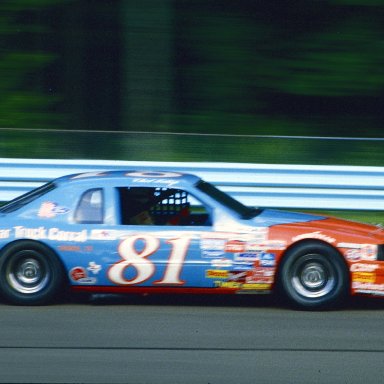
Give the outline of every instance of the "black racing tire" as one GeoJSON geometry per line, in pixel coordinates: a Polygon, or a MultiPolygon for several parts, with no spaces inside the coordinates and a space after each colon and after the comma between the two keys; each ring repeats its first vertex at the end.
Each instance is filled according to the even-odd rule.
{"type": "Polygon", "coordinates": [[[10,303],[18,305],[44,305],[49,303],[59,296],[64,286],[64,270],[62,265],[55,253],[50,249],[42,244],[34,241],[22,240],[11,244],[1,251],[0,258],[0,288],[2,296],[10,303]]]}
{"type": "Polygon", "coordinates": [[[319,310],[330,309],[341,306],[345,301],[348,296],[349,284],[349,273],[345,263],[341,256],[336,249],[324,243],[312,241],[301,243],[289,250],[282,260],[279,271],[278,283],[280,291],[284,298],[288,300],[290,304],[299,309],[312,310],[319,310]]]}

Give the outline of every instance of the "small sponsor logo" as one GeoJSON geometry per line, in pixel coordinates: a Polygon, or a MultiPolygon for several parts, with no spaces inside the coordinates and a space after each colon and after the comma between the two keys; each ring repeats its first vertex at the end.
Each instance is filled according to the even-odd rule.
{"type": "Polygon", "coordinates": [[[202,257],[205,258],[219,258],[225,255],[223,251],[215,250],[202,250],[202,257]]]}
{"type": "Polygon", "coordinates": [[[60,207],[57,203],[51,202],[43,202],[40,207],[38,214],[38,217],[47,218],[52,218],[56,216],[61,214],[65,214],[69,212],[69,209],[65,207],[61,206],[60,207]]]}
{"type": "Polygon", "coordinates": [[[117,235],[116,231],[112,230],[108,230],[92,229],[90,235],[90,240],[103,240],[101,241],[108,240],[115,240],[117,239],[117,235]]]}
{"type": "Polygon", "coordinates": [[[364,244],[344,243],[339,243],[337,246],[340,248],[346,248],[345,254],[346,258],[350,261],[357,261],[361,260],[372,261],[376,260],[377,256],[377,244],[364,244]]]}
{"type": "Polygon", "coordinates": [[[259,262],[261,267],[274,267],[276,264],[276,259],[274,254],[270,253],[264,253],[260,255],[260,260],[259,262]]]}
{"type": "Polygon", "coordinates": [[[28,238],[36,240],[45,239],[56,241],[67,242],[85,242],[88,238],[86,229],[79,231],[67,231],[61,230],[57,228],[46,228],[43,226],[36,228],[29,228],[22,226],[13,226],[14,232],[14,238],[28,238]]]}
{"type": "Polygon", "coordinates": [[[364,291],[374,292],[380,292],[384,293],[384,284],[380,284],[363,282],[353,282],[352,284],[352,288],[359,291],[360,292],[364,291]]]}
{"type": "Polygon", "coordinates": [[[93,261],[90,261],[88,265],[87,270],[93,273],[94,274],[98,274],[101,270],[102,269],[101,265],[97,264],[93,261]]]}
{"type": "Polygon", "coordinates": [[[201,240],[201,244],[200,246],[202,253],[202,257],[207,258],[219,258],[223,256],[225,252],[224,253],[225,240],[223,239],[208,238],[204,238],[201,240]]]}
{"type": "Polygon", "coordinates": [[[376,271],[379,267],[379,265],[377,264],[370,264],[360,263],[356,263],[351,265],[350,270],[352,272],[372,272],[376,271]]]}
{"type": "Polygon", "coordinates": [[[227,279],[229,275],[228,271],[224,270],[207,270],[206,273],[206,278],[214,278],[223,279],[227,279]]]}
{"type": "Polygon", "coordinates": [[[80,267],[75,267],[71,269],[69,273],[70,275],[71,280],[76,281],[76,282],[87,277],[87,272],[85,269],[85,268],[78,266],[80,267]]]}
{"type": "Polygon", "coordinates": [[[228,281],[234,281],[241,282],[245,282],[247,275],[247,271],[231,271],[228,281]]]}
{"type": "Polygon", "coordinates": [[[10,237],[11,231],[10,229],[0,229],[0,239],[8,239],[10,237]]]}
{"type": "Polygon", "coordinates": [[[376,274],[371,272],[355,272],[353,273],[352,274],[352,281],[357,282],[371,283],[375,283],[376,281],[376,274]]]}
{"type": "Polygon", "coordinates": [[[244,241],[236,240],[229,240],[225,246],[225,251],[229,253],[239,253],[244,252],[246,248],[246,244],[244,241]]]}
{"type": "Polygon", "coordinates": [[[88,274],[85,268],[78,266],[79,267],[75,267],[70,270],[69,275],[72,281],[73,281],[80,284],[95,284],[97,280],[96,279],[95,277],[88,277],[88,274]]]}
{"type": "Polygon", "coordinates": [[[215,259],[211,261],[211,266],[214,267],[232,267],[233,265],[233,261],[229,259],[223,258],[219,258],[221,259],[215,259]]]}

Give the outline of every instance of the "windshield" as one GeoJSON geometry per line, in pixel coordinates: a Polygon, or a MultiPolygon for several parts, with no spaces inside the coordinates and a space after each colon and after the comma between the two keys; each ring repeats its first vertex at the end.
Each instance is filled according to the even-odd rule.
{"type": "Polygon", "coordinates": [[[12,200],[0,208],[0,213],[10,213],[15,211],[19,209],[40,197],[56,188],[56,185],[51,182],[42,186],[12,200]]]}
{"type": "Polygon", "coordinates": [[[260,209],[251,208],[244,205],[227,194],[223,192],[211,184],[203,181],[200,181],[196,186],[199,190],[203,192],[226,207],[237,213],[243,219],[248,219],[252,218],[256,216],[260,213],[260,209]]]}

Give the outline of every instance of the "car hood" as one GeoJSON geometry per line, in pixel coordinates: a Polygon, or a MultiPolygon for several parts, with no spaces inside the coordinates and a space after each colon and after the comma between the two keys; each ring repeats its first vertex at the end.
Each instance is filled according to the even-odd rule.
{"type": "Polygon", "coordinates": [[[371,236],[384,239],[384,231],[382,227],[330,217],[310,214],[276,210],[271,210],[267,209],[262,211],[259,215],[252,220],[253,224],[257,225],[270,227],[276,225],[303,226],[307,229],[311,229],[317,231],[329,231],[350,234],[357,236],[371,236]]]}
{"type": "Polygon", "coordinates": [[[336,218],[332,217],[329,217],[324,220],[316,221],[311,223],[317,230],[338,232],[342,232],[346,234],[365,236],[367,235],[384,239],[384,233],[383,228],[373,225],[350,221],[336,218]]]}

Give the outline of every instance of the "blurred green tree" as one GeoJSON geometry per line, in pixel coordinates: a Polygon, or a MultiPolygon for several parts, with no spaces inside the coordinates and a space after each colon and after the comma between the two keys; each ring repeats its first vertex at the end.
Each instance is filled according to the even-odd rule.
{"type": "Polygon", "coordinates": [[[302,0],[282,1],[258,1],[244,0],[237,2],[223,0],[219,1],[179,1],[180,26],[178,59],[182,69],[178,72],[183,86],[179,88],[181,118],[178,125],[208,131],[292,135],[296,134],[342,136],[358,135],[365,136],[382,135],[384,84],[384,72],[382,66],[384,59],[384,1],[347,0],[313,1],[302,0]]]}
{"type": "Polygon", "coordinates": [[[55,59],[55,55],[47,46],[46,41],[49,34],[48,24],[43,19],[44,11],[64,0],[1,0],[0,5],[0,71],[1,75],[0,88],[0,127],[25,128],[31,128],[36,127],[41,128],[48,127],[59,123],[60,118],[54,109],[59,97],[49,85],[45,88],[44,71],[55,59]]]}
{"type": "MultiPolygon", "coordinates": [[[[281,145],[272,140],[245,140],[238,144],[224,140],[221,148],[219,139],[214,138],[196,151],[200,140],[179,135],[144,135],[142,131],[160,131],[243,134],[329,136],[382,136],[384,89],[384,0],[94,0],[2,0],[0,6],[0,127],[21,128],[63,128],[71,132],[66,134],[43,131],[35,134],[34,143],[21,132],[8,132],[8,142],[2,134],[0,142],[0,153],[46,157],[107,157],[129,159],[201,159],[282,162],[306,162],[348,160],[350,156],[343,153],[344,143],[320,146],[315,140],[281,145]],[[140,131],[136,136],[126,132],[121,135],[111,131],[140,131]]],[[[347,146],[362,153],[375,164],[372,147],[350,141],[347,146]]]]}

